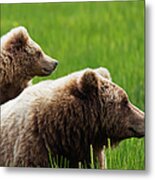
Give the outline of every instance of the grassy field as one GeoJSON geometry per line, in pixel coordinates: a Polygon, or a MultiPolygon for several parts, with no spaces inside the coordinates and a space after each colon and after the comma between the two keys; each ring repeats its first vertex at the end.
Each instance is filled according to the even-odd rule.
{"type": "MultiPolygon", "coordinates": [[[[135,1],[131,2],[101,2],[65,3],[28,4],[8,4],[1,5],[1,36],[12,28],[21,25],[26,27],[35,41],[38,42],[45,52],[59,61],[59,65],[56,72],[51,76],[43,78],[35,77],[33,81],[35,83],[47,79],[54,79],[77,70],[88,67],[97,68],[95,67],[103,66],[107,67],[111,73],[114,82],[124,88],[127,92],[132,103],[133,103],[144,111],[144,1],[135,1]]],[[[121,142],[119,146],[112,150],[110,149],[106,150],[108,169],[139,169],[143,170],[145,166],[144,139],[132,139],[121,142]]]]}

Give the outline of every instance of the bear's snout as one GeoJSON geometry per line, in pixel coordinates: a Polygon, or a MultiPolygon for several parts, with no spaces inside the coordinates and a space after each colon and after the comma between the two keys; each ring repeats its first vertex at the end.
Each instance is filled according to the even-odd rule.
{"type": "Polygon", "coordinates": [[[135,137],[136,137],[140,138],[145,136],[145,128],[143,127],[145,127],[144,123],[145,125],[144,120],[145,119],[144,116],[145,116],[144,112],[143,112],[139,109],[133,105],[129,106],[131,107],[131,110],[132,114],[130,118],[131,118],[130,123],[129,129],[134,136],[135,137]]]}
{"type": "Polygon", "coordinates": [[[53,59],[53,64],[52,62],[53,66],[54,70],[57,66],[58,64],[58,61],[54,60],[53,59]]]}
{"type": "Polygon", "coordinates": [[[45,55],[41,62],[40,63],[41,72],[40,72],[43,76],[46,75],[50,75],[56,68],[58,64],[58,61],[49,57],[50,56],[45,55]]]}

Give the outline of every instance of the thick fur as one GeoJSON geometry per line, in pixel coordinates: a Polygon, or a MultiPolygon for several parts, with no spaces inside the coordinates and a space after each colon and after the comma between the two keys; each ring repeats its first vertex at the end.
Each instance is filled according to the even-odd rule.
{"type": "Polygon", "coordinates": [[[24,27],[19,27],[14,29],[13,29],[8,33],[1,38],[0,55],[0,104],[4,103],[9,100],[14,98],[23,91],[24,88],[28,86],[29,81],[36,75],[41,76],[49,75],[55,68],[57,64],[57,61],[56,61],[45,54],[42,50],[30,37],[27,31],[24,27]]]}
{"type": "Polygon", "coordinates": [[[73,168],[78,167],[78,162],[90,164],[90,145],[92,145],[94,152],[94,156],[98,158],[100,163],[100,167],[104,168],[103,146],[107,146],[108,137],[111,140],[112,146],[124,139],[132,137],[144,137],[144,113],[129,102],[127,95],[124,90],[103,76],[105,74],[98,70],[85,69],[85,70],[77,72],[59,79],[52,81],[43,82],[25,89],[17,98],[2,105],[1,126],[0,158],[0,166],[14,166],[18,167],[22,166],[27,167],[49,167],[49,160],[48,155],[50,151],[52,156],[60,160],[62,156],[66,157],[70,162],[69,166],[73,168]]]}

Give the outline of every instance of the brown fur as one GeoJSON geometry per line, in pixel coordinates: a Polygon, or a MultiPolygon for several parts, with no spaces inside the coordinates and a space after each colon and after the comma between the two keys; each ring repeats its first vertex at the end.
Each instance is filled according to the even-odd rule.
{"type": "Polygon", "coordinates": [[[3,105],[2,110],[0,154],[0,166],[7,166],[42,167],[49,167],[48,153],[51,152],[53,157],[58,157],[65,156],[70,162],[70,167],[74,168],[78,167],[78,162],[86,162],[89,166],[90,160],[90,145],[92,145],[94,152],[94,156],[98,157],[100,163],[100,167],[104,169],[104,157],[102,156],[103,146],[107,146],[107,140],[109,137],[113,145],[124,139],[132,137],[144,137],[144,113],[132,105],[129,101],[127,95],[124,90],[99,74],[97,70],[86,69],[84,70],[50,82],[45,86],[45,82],[40,83],[24,90],[22,94],[15,99],[3,105]]]}
{"type": "Polygon", "coordinates": [[[24,27],[19,27],[12,30],[7,34],[2,37],[1,39],[0,64],[0,104],[4,103],[9,100],[14,98],[23,91],[24,88],[27,87],[29,81],[36,75],[41,76],[49,75],[55,68],[58,62],[54,60],[47,56],[37,44],[33,41],[32,40],[24,27]]]}

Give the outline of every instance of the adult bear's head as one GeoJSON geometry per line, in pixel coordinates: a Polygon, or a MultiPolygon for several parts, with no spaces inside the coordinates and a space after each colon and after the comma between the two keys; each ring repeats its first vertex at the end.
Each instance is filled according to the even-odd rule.
{"type": "Polygon", "coordinates": [[[114,145],[124,139],[132,137],[137,137],[139,138],[144,136],[144,113],[130,102],[128,97],[126,93],[123,89],[112,82],[103,76],[101,72],[96,72],[90,69],[88,69],[82,73],[80,77],[77,81],[78,90],[83,96],[83,97],[87,99],[87,102],[91,102],[92,103],[92,107],[88,107],[90,108],[90,115],[94,108],[95,108],[96,119],[101,121],[95,125],[99,127],[95,129],[98,131],[97,134],[101,132],[103,132],[100,134],[104,134],[104,138],[110,139],[113,146],[114,145]]]}

